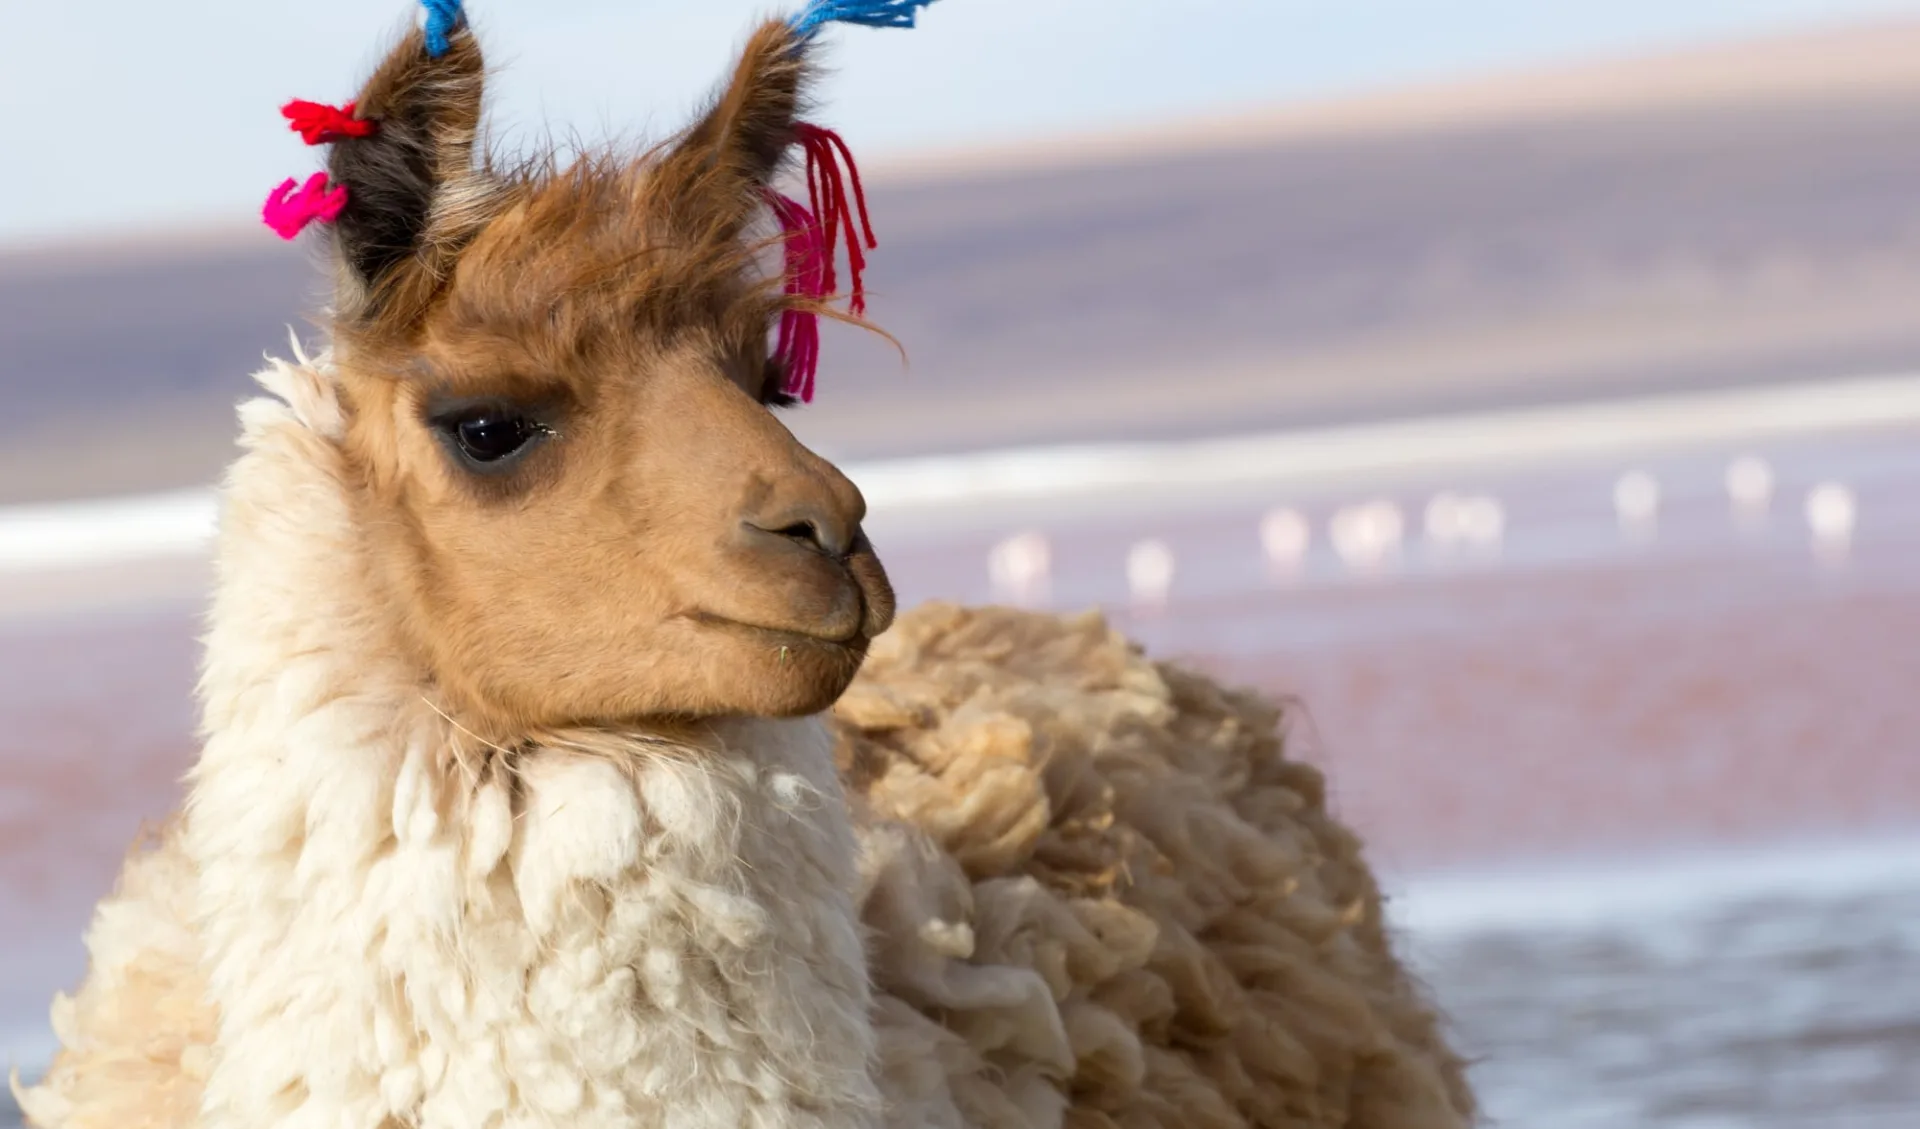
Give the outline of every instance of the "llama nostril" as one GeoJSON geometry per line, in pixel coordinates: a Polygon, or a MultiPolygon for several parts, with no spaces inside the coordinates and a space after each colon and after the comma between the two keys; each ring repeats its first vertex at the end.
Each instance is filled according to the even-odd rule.
{"type": "Polygon", "coordinates": [[[816,547],[823,547],[817,528],[811,521],[804,521],[791,524],[783,528],[772,531],[777,535],[812,545],[816,547]]]}
{"type": "Polygon", "coordinates": [[[822,519],[816,516],[788,514],[774,520],[764,522],[750,519],[743,523],[749,528],[762,533],[783,538],[837,559],[847,557],[854,537],[846,531],[841,523],[822,519]]]}

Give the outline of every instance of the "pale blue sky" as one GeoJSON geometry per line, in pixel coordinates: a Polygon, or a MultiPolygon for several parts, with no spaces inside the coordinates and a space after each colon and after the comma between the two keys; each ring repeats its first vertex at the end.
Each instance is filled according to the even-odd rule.
{"type": "MultiPolygon", "coordinates": [[[[1335,94],[1421,79],[1682,44],[1856,17],[1920,14],[1920,0],[941,0],[912,32],[835,29],[823,120],[838,126],[864,155],[1111,127],[1229,107],[1335,94]]],[[[316,157],[284,130],[275,108],[289,96],[343,102],[399,22],[415,17],[408,0],[332,0],[320,5],[238,0],[161,3],[154,0],[0,0],[0,244],[249,220],[274,182],[316,168],[316,157]]],[[[495,63],[506,65],[495,86],[498,117],[511,140],[544,123],[592,139],[672,129],[729,65],[731,50],[755,16],[785,10],[769,0],[470,0],[470,10],[495,63]]]]}

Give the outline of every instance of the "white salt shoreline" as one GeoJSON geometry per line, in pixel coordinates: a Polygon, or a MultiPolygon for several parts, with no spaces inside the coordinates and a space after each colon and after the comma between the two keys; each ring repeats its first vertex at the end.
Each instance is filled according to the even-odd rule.
{"type": "MultiPolygon", "coordinates": [[[[1094,444],[987,451],[961,455],[846,464],[876,515],[958,511],[1007,503],[1212,491],[1247,484],[1292,484],[1397,472],[1549,462],[1574,457],[1622,456],[1692,445],[1899,426],[1920,422],[1920,375],[1897,374],[1486,412],[1179,442],[1094,444]]],[[[218,503],[209,489],[140,496],[0,508],[0,573],[39,572],[204,554],[215,529],[218,503]]]]}

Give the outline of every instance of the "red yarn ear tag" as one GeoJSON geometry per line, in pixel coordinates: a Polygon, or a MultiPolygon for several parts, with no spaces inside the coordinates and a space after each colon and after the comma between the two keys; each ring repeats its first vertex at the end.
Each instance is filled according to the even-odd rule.
{"type": "Polygon", "coordinates": [[[825,235],[828,264],[827,281],[829,292],[838,285],[833,267],[841,231],[845,232],[850,280],[849,309],[856,317],[865,314],[864,272],[866,264],[865,251],[877,248],[858,168],[849,147],[836,132],[800,122],[795,127],[796,134],[806,153],[806,172],[813,214],[817,216],[825,235]],[[854,219],[856,212],[860,223],[856,230],[854,219]]]}
{"type": "Polygon", "coordinates": [[[288,121],[291,129],[301,134],[305,143],[311,146],[347,139],[367,138],[373,135],[378,127],[376,121],[353,118],[354,102],[340,107],[296,99],[282,106],[281,112],[288,121]]]}
{"type": "MultiPolygon", "coordinates": [[[[841,233],[845,233],[850,283],[848,309],[856,318],[864,315],[866,308],[864,281],[865,251],[877,248],[858,168],[846,143],[835,132],[801,122],[794,129],[806,155],[806,175],[811,209],[769,190],[769,203],[786,234],[786,294],[824,301],[838,288],[836,265],[841,233]]],[[[787,373],[783,391],[805,402],[812,402],[819,361],[818,315],[810,311],[790,310],[783,314],[774,354],[787,373]]]]}

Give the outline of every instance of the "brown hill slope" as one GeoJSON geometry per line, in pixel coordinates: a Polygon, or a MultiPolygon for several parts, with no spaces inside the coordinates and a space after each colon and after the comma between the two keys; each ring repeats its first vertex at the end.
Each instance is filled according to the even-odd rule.
{"type": "MultiPolygon", "coordinates": [[[[1461,84],[1132,135],[873,167],[872,198],[883,245],[871,275],[874,314],[911,349],[907,372],[882,342],[834,332],[820,404],[793,418],[797,431],[837,456],[872,457],[1005,444],[1180,435],[1665,387],[1792,378],[1920,361],[1920,24],[1882,25],[1669,57],[1461,84]]],[[[1,501],[190,484],[207,480],[226,456],[230,403],[263,350],[284,348],[285,324],[302,324],[315,283],[306,254],[245,231],[140,248],[46,249],[0,257],[1,501]]]]}

